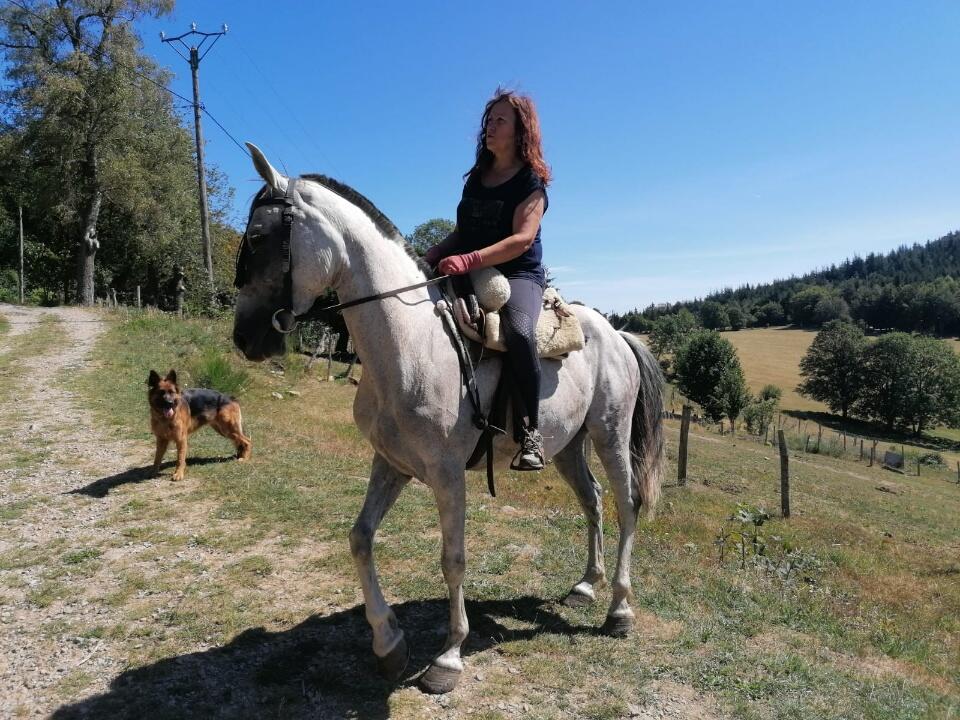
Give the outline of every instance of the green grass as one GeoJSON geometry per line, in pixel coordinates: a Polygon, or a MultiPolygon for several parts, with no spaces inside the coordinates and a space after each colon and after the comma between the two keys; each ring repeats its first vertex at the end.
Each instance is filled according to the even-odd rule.
{"type": "MultiPolygon", "coordinates": [[[[586,560],[583,515],[565,484],[552,468],[539,475],[501,473],[497,498],[488,497],[482,474],[468,476],[466,593],[474,632],[464,684],[450,699],[452,711],[477,717],[621,717],[646,702],[659,682],[680,686],[715,716],[741,718],[858,718],[884,720],[957,717],[960,710],[960,567],[957,563],[960,488],[949,484],[950,473],[933,469],[916,479],[823,454],[791,459],[794,518],[770,520],[764,531],[819,558],[823,567],[814,582],[785,585],[772,574],[719,561],[713,542],[738,502],[778,509],[779,461],[773,448],[696,430],[691,442],[689,487],[666,486],[659,517],[638,529],[633,569],[637,634],[625,642],[592,633],[603,622],[609,590],[595,606],[571,610],[554,602],[580,577],[586,560]],[[903,487],[900,495],[878,492],[881,482],[903,487]]],[[[205,380],[238,396],[254,446],[252,461],[191,464],[185,482],[174,486],[167,477],[118,487],[113,511],[98,529],[104,535],[79,546],[14,550],[0,556],[0,569],[53,562],[57,572],[97,572],[104,606],[122,614],[125,620],[89,629],[114,640],[132,669],[221,644],[244,656],[244,638],[288,639],[264,666],[259,659],[241,682],[255,684],[265,708],[304,709],[303,691],[341,700],[356,716],[418,717],[436,710],[435,702],[408,689],[386,689],[376,680],[347,535],[362,503],[371,451],[352,424],[353,385],[321,382],[326,366],[309,373],[299,356],[261,365],[245,362],[229,345],[229,322],[142,313],[112,327],[97,350],[98,368],[78,381],[91,407],[121,434],[143,441],[145,465],[153,439],[146,428],[146,375],[176,367],[185,386],[205,380]],[[319,639],[297,641],[297,627],[313,616],[319,639]],[[124,564],[110,562],[110,549],[144,546],[124,564]]],[[[387,599],[406,607],[406,623],[422,630],[407,637],[422,662],[443,643],[433,629],[447,617],[436,511],[431,492],[413,482],[382,524],[374,550],[387,599]]],[[[42,586],[28,590],[37,607],[50,607],[70,590],[50,567],[42,586]]],[[[191,458],[224,456],[230,446],[211,431],[200,431],[191,440],[191,458]]],[[[612,497],[604,497],[606,568],[612,578],[618,535],[612,497]]],[[[677,423],[669,422],[668,478],[674,477],[677,423]]],[[[83,677],[66,679],[64,687],[82,684],[83,677]]]]}

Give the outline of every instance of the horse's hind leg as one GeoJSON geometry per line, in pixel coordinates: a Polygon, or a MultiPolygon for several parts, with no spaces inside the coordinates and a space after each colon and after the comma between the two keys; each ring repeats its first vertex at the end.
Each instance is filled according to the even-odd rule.
{"type": "Polygon", "coordinates": [[[398,680],[406,667],[409,657],[408,647],[392,610],[386,602],[380,587],[374,562],[372,549],[374,535],[382,520],[410,478],[397,472],[381,456],[376,455],[373,461],[370,479],[362,509],[350,533],[351,552],[360,577],[365,601],[366,617],[373,631],[373,648],[381,673],[390,680],[398,680]]]}
{"type": "Polygon", "coordinates": [[[616,501],[620,531],[616,572],[612,584],[612,601],[602,630],[607,634],[619,637],[627,635],[633,624],[634,613],[629,603],[632,593],[630,576],[632,551],[640,501],[639,493],[635,490],[632,478],[629,442],[630,432],[630,415],[619,419],[611,418],[590,429],[591,438],[608,478],[616,501]]]}
{"type": "Polygon", "coordinates": [[[571,607],[578,607],[591,603],[596,599],[595,588],[605,584],[605,573],[603,561],[602,508],[602,489],[587,464],[585,443],[586,433],[583,429],[563,450],[554,457],[554,464],[563,478],[573,489],[584,512],[588,525],[588,559],[585,573],[581,581],[576,584],[563,600],[564,604],[571,607]]]}

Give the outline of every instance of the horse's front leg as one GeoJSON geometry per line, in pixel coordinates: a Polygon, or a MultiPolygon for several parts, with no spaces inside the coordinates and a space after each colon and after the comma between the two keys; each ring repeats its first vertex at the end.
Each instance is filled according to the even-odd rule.
{"type": "Polygon", "coordinates": [[[399,627],[395,616],[382,594],[375,567],[372,550],[374,535],[382,520],[410,478],[396,471],[379,454],[374,457],[370,479],[362,509],[350,533],[351,552],[359,574],[365,600],[365,613],[373,632],[373,649],[377,659],[380,672],[387,678],[394,681],[400,679],[409,659],[409,653],[403,632],[399,627]]]}
{"type": "Polygon", "coordinates": [[[469,631],[469,627],[465,609],[463,590],[463,580],[465,572],[465,553],[464,542],[465,520],[465,478],[462,470],[445,475],[440,482],[431,483],[438,507],[442,534],[442,569],[449,593],[449,624],[447,638],[443,649],[419,681],[422,689],[433,694],[447,693],[455,688],[463,671],[460,648],[469,631]]]}

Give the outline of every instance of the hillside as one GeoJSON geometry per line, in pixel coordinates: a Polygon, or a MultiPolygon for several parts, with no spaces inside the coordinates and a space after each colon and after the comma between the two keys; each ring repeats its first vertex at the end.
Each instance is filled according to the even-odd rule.
{"type": "Polygon", "coordinates": [[[850,318],[876,330],[899,330],[947,336],[960,336],[960,232],[953,232],[936,240],[902,247],[887,254],[870,254],[865,257],[856,256],[837,265],[765,284],[726,289],[703,298],[679,303],[650,306],[643,310],[611,315],[611,323],[636,332],[646,331],[657,318],[684,308],[697,315],[705,327],[717,329],[773,326],[788,323],[804,327],[818,327],[831,319],[850,318]]]}

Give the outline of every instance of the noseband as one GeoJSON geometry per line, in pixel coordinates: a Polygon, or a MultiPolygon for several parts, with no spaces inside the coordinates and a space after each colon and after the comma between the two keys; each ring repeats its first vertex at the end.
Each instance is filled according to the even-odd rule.
{"type": "Polygon", "coordinates": [[[321,305],[319,297],[305,313],[295,314],[292,309],[293,305],[291,246],[291,239],[294,216],[293,190],[297,180],[289,179],[286,191],[282,197],[275,196],[272,189],[255,199],[251,207],[246,230],[238,250],[234,284],[239,290],[248,281],[250,256],[254,254],[252,238],[250,224],[254,214],[260,208],[273,206],[280,210],[280,249],[283,275],[282,308],[276,310],[271,317],[272,327],[281,334],[288,334],[294,331],[300,322],[322,318],[326,313],[342,311],[347,308],[397,295],[401,293],[439,283],[449,276],[441,275],[426,281],[337,304],[321,305]]]}

